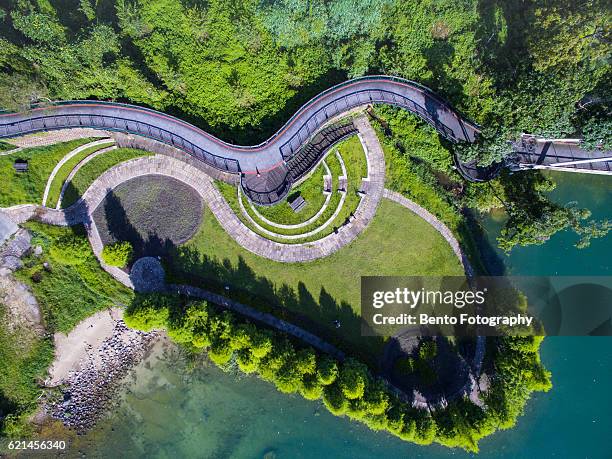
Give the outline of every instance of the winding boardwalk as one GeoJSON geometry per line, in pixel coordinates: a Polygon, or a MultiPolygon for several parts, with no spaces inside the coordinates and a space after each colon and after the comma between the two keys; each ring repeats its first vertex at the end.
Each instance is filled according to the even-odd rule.
{"type": "Polygon", "coordinates": [[[453,142],[464,141],[473,142],[480,131],[478,127],[461,116],[444,100],[429,89],[414,82],[390,76],[369,76],[348,81],[323,91],[300,108],[277,133],[264,142],[254,146],[242,146],[229,144],[184,121],[157,111],[131,105],[93,101],[68,101],[33,109],[24,113],[0,113],[0,138],[9,138],[35,132],[69,128],[95,128],[144,136],[177,148],[219,170],[242,175],[242,182],[252,180],[263,183],[262,196],[269,192],[275,192],[273,203],[285,196],[292,184],[291,174],[287,173],[287,161],[296,156],[314,135],[332,120],[350,112],[357,107],[362,107],[377,103],[389,104],[404,108],[419,116],[434,127],[443,136],[453,142]],[[269,176],[271,180],[257,180],[262,175],[269,176]]]}
{"type": "MultiPolygon", "coordinates": [[[[239,245],[255,254],[278,262],[305,262],[328,256],[352,242],[370,223],[383,196],[404,206],[430,223],[449,243],[452,249],[464,266],[467,274],[471,276],[472,270],[451,231],[432,214],[400,194],[384,189],[385,165],[383,151],[375,132],[365,117],[358,117],[355,122],[368,159],[370,184],[353,218],[335,232],[316,241],[300,244],[285,244],[269,240],[257,234],[245,225],[233,211],[216,187],[212,179],[195,167],[183,161],[166,156],[158,155],[130,160],[113,167],[97,178],[80,199],[67,209],[59,210],[32,205],[22,205],[1,209],[17,223],[32,219],[55,225],[73,225],[83,223],[88,229],[94,252],[98,255],[102,249],[102,242],[95,226],[91,220],[91,213],[102,203],[108,192],[127,180],[145,175],[164,175],[180,180],[195,189],[224,229],[239,245]]],[[[127,276],[123,271],[110,269],[116,277],[127,276]]]]}

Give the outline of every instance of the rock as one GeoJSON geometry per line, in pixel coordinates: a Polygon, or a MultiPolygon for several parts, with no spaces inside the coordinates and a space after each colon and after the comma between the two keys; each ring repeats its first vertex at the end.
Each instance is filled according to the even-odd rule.
{"type": "Polygon", "coordinates": [[[43,251],[43,250],[42,246],[38,245],[37,245],[34,250],[34,255],[38,257],[42,255],[43,251]]]}
{"type": "Polygon", "coordinates": [[[19,257],[18,257],[10,255],[5,257],[4,256],[4,260],[3,267],[9,270],[10,271],[15,271],[23,267],[23,264],[19,257]]]}

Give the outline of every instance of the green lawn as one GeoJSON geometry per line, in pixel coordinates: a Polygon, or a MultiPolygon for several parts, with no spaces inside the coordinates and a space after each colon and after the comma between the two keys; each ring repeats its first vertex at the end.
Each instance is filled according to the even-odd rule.
{"type": "Polygon", "coordinates": [[[372,223],[356,241],[327,258],[307,263],[288,264],[271,261],[257,256],[243,249],[225,233],[210,211],[206,211],[200,230],[168,263],[169,278],[175,282],[193,284],[228,294],[246,303],[274,313],[307,328],[342,347],[358,353],[372,364],[384,343],[380,339],[362,337],[360,330],[360,275],[462,275],[462,267],[446,242],[429,224],[398,204],[383,200],[372,223]],[[336,330],[331,323],[338,318],[343,326],[336,330]],[[225,291],[226,284],[230,286],[229,291],[225,291]]]}
{"type": "Polygon", "coordinates": [[[97,178],[108,169],[120,163],[137,157],[150,155],[152,154],[142,150],[123,148],[119,148],[97,157],[82,167],[76,174],[70,183],[67,187],[62,204],[62,208],[66,208],[78,200],[82,195],[97,178]]]}
{"type": "Polygon", "coordinates": [[[56,164],[68,153],[79,146],[93,140],[89,138],[85,138],[43,147],[32,148],[23,150],[17,153],[0,156],[0,200],[0,207],[6,207],[19,204],[41,203],[47,180],[56,164]],[[13,166],[16,159],[27,160],[29,167],[27,172],[16,173],[13,166]]]}
{"type": "Polygon", "coordinates": [[[110,139],[107,144],[99,145],[90,147],[84,150],[63,164],[61,168],[57,172],[51,184],[47,198],[47,207],[55,207],[63,185],[66,179],[78,163],[90,155],[99,150],[110,146],[114,143],[110,139]]]}
{"type": "Polygon", "coordinates": [[[3,152],[15,149],[16,147],[13,145],[6,142],[0,141],[0,152],[3,152]]]}
{"type": "MultiPolygon", "coordinates": [[[[325,170],[323,166],[319,165],[308,178],[303,181],[299,186],[291,190],[288,197],[281,202],[273,206],[255,206],[256,210],[264,217],[276,223],[288,225],[298,224],[309,219],[315,215],[323,205],[326,197],[323,193],[323,178],[325,174],[325,170]],[[288,202],[294,200],[297,196],[301,196],[305,199],[306,203],[302,210],[297,213],[292,210],[288,202]]],[[[245,207],[250,210],[249,204],[245,201],[245,207]]]]}

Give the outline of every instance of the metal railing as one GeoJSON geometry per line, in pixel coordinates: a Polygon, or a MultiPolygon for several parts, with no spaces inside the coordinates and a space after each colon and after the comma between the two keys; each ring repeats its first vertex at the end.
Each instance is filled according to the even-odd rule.
{"type": "Polygon", "coordinates": [[[7,125],[0,126],[0,136],[21,135],[44,130],[51,130],[80,127],[122,132],[138,135],[152,139],[182,150],[194,157],[217,169],[232,173],[240,173],[239,161],[214,154],[204,150],[192,142],[181,136],[159,127],[140,121],[135,121],[119,117],[107,115],[75,114],[73,115],[53,115],[37,117],[7,125]]]}

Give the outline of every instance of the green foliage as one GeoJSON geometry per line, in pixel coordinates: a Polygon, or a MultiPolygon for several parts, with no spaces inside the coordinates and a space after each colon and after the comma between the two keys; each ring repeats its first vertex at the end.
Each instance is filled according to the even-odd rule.
{"type": "Polygon", "coordinates": [[[102,155],[95,157],[81,168],[77,172],[67,187],[62,202],[62,208],[66,208],[78,200],[82,195],[100,175],[117,164],[142,156],[150,155],[150,153],[140,150],[125,148],[121,148],[107,152],[102,155]]]}
{"type": "Polygon", "coordinates": [[[37,400],[41,393],[40,384],[46,375],[47,369],[53,359],[53,341],[47,337],[42,337],[28,326],[18,322],[18,318],[10,316],[5,305],[0,303],[0,414],[0,437],[23,438],[32,434],[29,419],[37,407],[37,400]]]}
{"type": "Polygon", "coordinates": [[[608,115],[606,116],[602,115],[601,117],[594,116],[588,119],[586,123],[582,126],[583,138],[582,146],[591,150],[598,149],[606,151],[612,150],[612,118],[608,115]]]}
{"type": "MultiPolygon", "coordinates": [[[[180,297],[151,294],[137,297],[127,309],[125,319],[127,325],[148,331],[165,328],[172,339],[195,350],[205,347],[211,360],[222,368],[236,368],[245,373],[255,373],[274,384],[280,392],[299,393],[308,400],[321,400],[331,413],[360,421],[375,430],[386,430],[404,440],[422,444],[438,443],[477,452],[479,439],[498,429],[511,425],[520,414],[531,392],[550,389],[550,375],[540,364],[538,350],[542,339],[530,338],[501,338],[497,343],[499,347],[494,360],[500,371],[494,382],[495,388],[488,396],[493,408],[484,410],[467,400],[454,400],[444,409],[437,409],[430,415],[401,402],[388,388],[384,381],[373,376],[367,366],[353,358],[348,358],[342,363],[309,347],[298,345],[279,332],[261,328],[240,319],[234,314],[202,301],[190,301],[180,297]],[[265,352],[259,352],[265,342],[265,352]]],[[[434,341],[425,341],[420,349],[427,349],[422,359],[430,359],[435,353],[434,341]]]]}
{"type": "Polygon", "coordinates": [[[51,333],[58,331],[67,333],[78,323],[95,312],[110,307],[128,304],[133,295],[132,291],[117,282],[101,268],[88,245],[84,229],[80,227],[70,228],[56,227],[30,222],[25,225],[32,234],[32,245],[40,245],[43,249],[43,255],[39,257],[31,255],[24,260],[24,267],[15,273],[18,278],[30,286],[40,306],[47,330],[51,333]]]}
{"type": "Polygon", "coordinates": [[[425,340],[420,344],[419,351],[419,358],[423,360],[429,361],[435,358],[437,354],[437,343],[432,340],[425,340]]]}
{"type": "Polygon", "coordinates": [[[515,174],[511,176],[503,175],[500,182],[503,187],[503,195],[498,197],[508,215],[508,219],[504,226],[498,239],[499,247],[508,252],[518,245],[536,245],[543,244],[553,235],[560,231],[567,229],[573,230],[580,238],[576,244],[578,248],[588,247],[591,239],[605,236],[612,227],[612,223],[606,220],[601,222],[589,220],[590,214],[589,210],[576,208],[574,203],[570,203],[566,207],[551,202],[545,194],[553,189],[555,184],[541,174],[536,172],[529,174],[515,174]]]}
{"type": "Polygon", "coordinates": [[[73,234],[66,234],[56,239],[54,244],[49,247],[49,254],[55,261],[68,266],[79,265],[92,260],[93,255],[88,240],[81,235],[73,234]]]}
{"type": "Polygon", "coordinates": [[[102,260],[108,265],[123,268],[129,263],[133,255],[133,248],[131,243],[127,241],[121,241],[123,242],[118,242],[104,246],[101,255],[102,260]]]}
{"type": "Polygon", "coordinates": [[[76,165],[81,161],[98,150],[112,145],[111,141],[108,143],[87,148],[71,158],[62,165],[56,173],[50,185],[47,197],[46,206],[52,208],[56,207],[61,191],[65,181],[76,165]]]}

